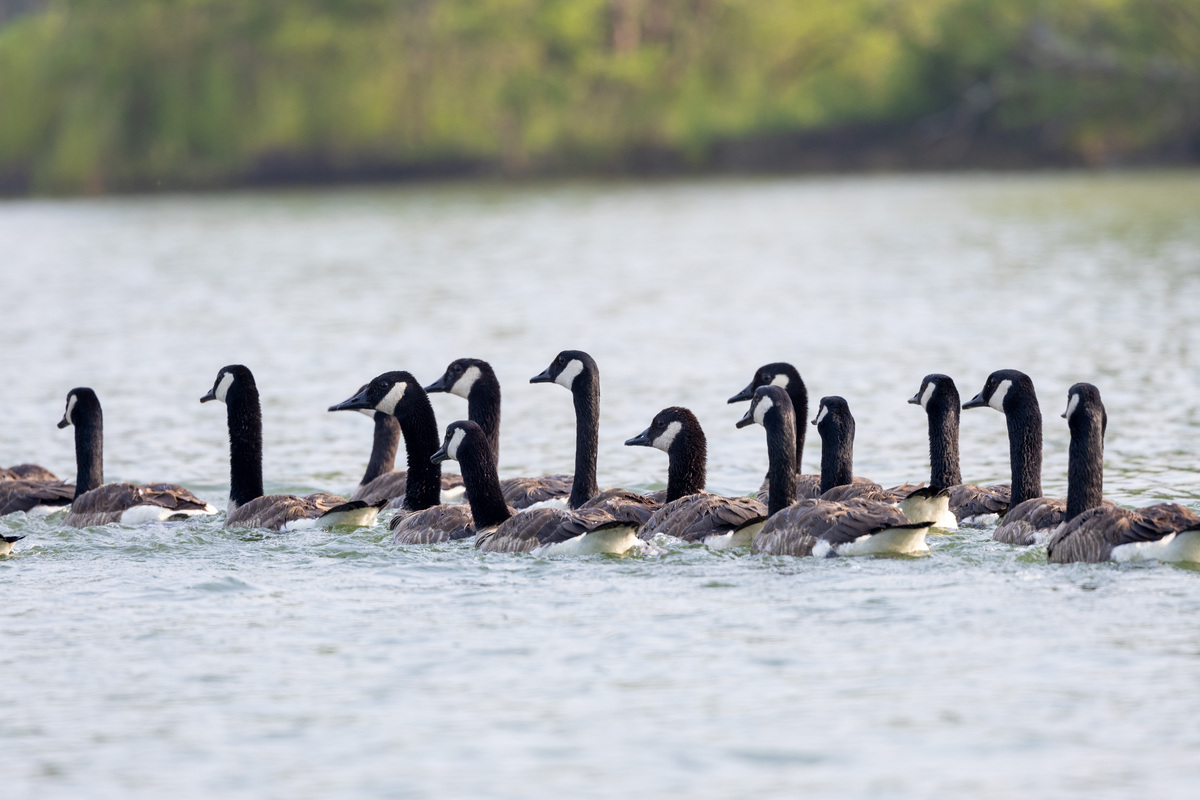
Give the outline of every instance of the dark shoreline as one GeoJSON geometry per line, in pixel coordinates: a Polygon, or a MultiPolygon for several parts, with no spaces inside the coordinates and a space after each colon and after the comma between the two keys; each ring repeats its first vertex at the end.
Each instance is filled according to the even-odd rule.
{"type": "Polygon", "coordinates": [[[0,199],[121,195],[440,182],[479,179],[491,180],[596,179],[847,174],[989,171],[993,172],[1200,166],[1200,142],[1089,162],[1065,148],[1045,147],[1036,131],[999,135],[988,133],[931,134],[926,126],[888,123],[803,132],[775,133],[718,141],[698,160],[668,148],[640,147],[606,158],[554,155],[514,169],[499,159],[450,159],[417,163],[364,159],[353,163],[319,154],[279,153],[263,157],[254,167],[240,173],[211,178],[174,177],[105,185],[98,190],[69,193],[33,193],[30,171],[0,173],[0,199]]]}

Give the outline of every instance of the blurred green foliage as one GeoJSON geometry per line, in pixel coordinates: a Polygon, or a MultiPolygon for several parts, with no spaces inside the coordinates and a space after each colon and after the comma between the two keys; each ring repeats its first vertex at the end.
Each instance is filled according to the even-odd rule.
{"type": "Polygon", "coordinates": [[[639,151],[670,152],[683,163],[703,168],[715,143],[746,137],[884,123],[926,140],[1020,132],[1031,146],[1095,163],[1141,153],[1193,153],[1200,147],[1200,0],[466,0],[50,0],[0,26],[0,173],[33,191],[93,191],[157,185],[218,185],[261,172],[265,165],[317,161],[332,171],[375,165],[488,163],[509,174],[604,169],[639,151]]]}

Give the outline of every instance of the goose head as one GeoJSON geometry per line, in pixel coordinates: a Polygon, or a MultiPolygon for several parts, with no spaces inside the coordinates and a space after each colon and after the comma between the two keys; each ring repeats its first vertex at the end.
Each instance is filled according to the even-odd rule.
{"type": "Polygon", "coordinates": [[[791,408],[791,400],[785,389],[778,385],[765,385],[759,387],[755,390],[751,404],[745,415],[735,424],[738,429],[754,424],[758,424],[766,427],[769,416],[773,418],[782,415],[784,407],[791,408]]]}
{"type": "Polygon", "coordinates": [[[488,443],[487,438],[478,424],[465,420],[460,420],[449,424],[446,430],[443,444],[431,457],[431,461],[435,464],[448,460],[462,460],[462,456],[471,448],[487,447],[488,443]]]}
{"type": "Polygon", "coordinates": [[[79,387],[68,391],[64,416],[56,426],[61,429],[74,424],[79,419],[83,419],[84,415],[91,416],[100,411],[100,405],[97,395],[91,388],[79,387]]]}
{"type": "Polygon", "coordinates": [[[257,392],[254,377],[248,368],[242,365],[229,365],[220,370],[212,388],[207,394],[200,398],[200,402],[203,403],[215,400],[228,404],[231,397],[236,397],[240,394],[251,391],[257,392]]]}
{"type": "Polygon", "coordinates": [[[598,371],[596,363],[588,353],[578,350],[564,350],[558,354],[548,367],[541,373],[531,378],[529,383],[555,383],[569,390],[573,389],[575,382],[581,374],[588,373],[594,374],[598,371]]]}
{"type": "Polygon", "coordinates": [[[801,381],[800,375],[794,366],[785,362],[774,362],[763,366],[758,369],[750,383],[741,391],[728,399],[729,404],[753,399],[758,388],[765,386],[779,386],[785,390],[801,381]]]}
{"type": "Polygon", "coordinates": [[[699,428],[699,424],[691,410],[680,407],[669,407],[659,412],[646,430],[625,442],[626,446],[649,446],[670,453],[673,447],[680,446],[687,438],[687,432],[699,428]]]}
{"type": "Polygon", "coordinates": [[[411,374],[405,371],[391,371],[379,375],[352,397],[341,403],[330,407],[329,411],[348,410],[363,410],[372,415],[376,411],[398,417],[406,402],[411,401],[415,394],[412,390],[420,388],[419,384],[411,374]]]}
{"type": "Polygon", "coordinates": [[[494,371],[488,362],[473,358],[460,358],[450,363],[441,377],[436,381],[423,389],[427,392],[447,392],[468,400],[472,389],[481,378],[489,377],[492,382],[496,382],[494,371]]]}
{"type": "Polygon", "coordinates": [[[1003,413],[1008,413],[1019,403],[1031,396],[1035,396],[1032,381],[1025,373],[1012,369],[996,370],[989,376],[982,391],[969,401],[963,404],[962,409],[991,407],[1003,413]]]}
{"type": "Polygon", "coordinates": [[[839,396],[828,396],[821,399],[816,417],[812,421],[824,439],[828,434],[844,429],[849,426],[853,427],[854,419],[849,409],[847,401],[839,396]]]}
{"type": "Polygon", "coordinates": [[[936,373],[925,376],[917,393],[906,402],[913,404],[920,405],[926,412],[951,407],[957,408],[959,404],[959,394],[953,380],[948,376],[936,373]]]}

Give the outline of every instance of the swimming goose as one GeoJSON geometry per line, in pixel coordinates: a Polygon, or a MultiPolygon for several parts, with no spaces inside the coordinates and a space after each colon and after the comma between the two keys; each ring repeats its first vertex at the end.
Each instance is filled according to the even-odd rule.
{"type": "Polygon", "coordinates": [[[0,468],[0,516],[21,511],[31,514],[51,513],[70,505],[75,495],[75,486],[61,481],[52,473],[38,465],[23,464],[8,468],[0,468]]]}
{"type": "Polygon", "coordinates": [[[75,495],[62,524],[81,528],[118,522],[128,524],[184,519],[191,516],[216,514],[216,509],[183,487],[171,484],[103,483],[103,417],[100,403],[93,389],[81,387],[68,392],[64,417],[58,424],[59,429],[74,425],[77,468],[75,495]]]}
{"type": "Polygon", "coordinates": [[[656,511],[637,533],[640,539],[649,540],[659,533],[690,542],[699,542],[716,549],[748,546],[766,518],[766,506],[759,500],[746,497],[727,497],[708,493],[704,490],[706,479],[706,437],[695,415],[685,407],[670,407],[659,412],[645,431],[625,442],[626,446],[649,446],[668,453],[668,486],[664,505],[656,511]]]}
{"type": "MultiPolygon", "coordinates": [[[[401,425],[395,416],[371,409],[358,409],[362,414],[374,420],[374,440],[367,468],[356,490],[350,497],[351,502],[360,500],[372,506],[381,501],[395,501],[399,506],[406,494],[407,472],[393,469],[401,435],[401,425]]],[[[444,500],[448,491],[456,489],[460,498],[462,493],[461,476],[443,474],[441,478],[442,495],[444,500]]],[[[340,404],[328,408],[330,412],[342,410],[340,404]]],[[[368,386],[359,387],[358,393],[363,392],[368,386]]]]}
{"type": "Polygon", "coordinates": [[[379,375],[351,398],[335,406],[330,410],[360,410],[385,415],[396,421],[404,436],[408,469],[405,494],[389,524],[395,544],[429,544],[474,536],[475,531],[470,507],[465,505],[438,504],[443,483],[441,465],[431,460],[439,445],[436,419],[427,394],[411,374],[404,371],[393,371],[379,375]]]}
{"type": "Polygon", "coordinates": [[[442,447],[431,457],[435,463],[452,458],[460,463],[476,528],[475,545],[478,550],[494,552],[531,552],[537,555],[576,555],[602,553],[620,554],[639,546],[636,524],[621,520],[599,509],[568,510],[553,508],[537,508],[514,513],[503,497],[488,436],[475,422],[459,421],[448,425],[442,447]]]}
{"type": "Polygon", "coordinates": [[[0,556],[6,556],[10,554],[14,543],[24,538],[24,535],[13,536],[7,535],[0,535],[0,556]]]}
{"type": "MultiPolygon", "coordinates": [[[[788,362],[773,362],[759,368],[749,384],[741,391],[728,399],[729,404],[752,400],[757,389],[762,386],[773,385],[782,387],[788,394],[795,412],[796,419],[803,420],[808,418],[808,396],[806,387],[797,369],[788,362]]],[[[799,498],[817,497],[820,493],[820,474],[802,474],[801,469],[806,433],[805,425],[797,425],[795,438],[796,442],[795,465],[797,475],[796,484],[796,493],[799,498]]],[[[756,497],[765,504],[769,503],[769,479],[765,476],[756,497]]]]}
{"type": "Polygon", "coordinates": [[[993,372],[988,378],[982,391],[963,405],[963,409],[992,407],[1005,415],[1009,439],[1012,482],[1010,505],[993,535],[994,541],[1025,546],[1041,543],[1066,519],[1067,503],[1065,499],[1043,497],[1041,483],[1042,445],[1042,418],[1034,386],[1029,376],[1017,370],[1006,369],[993,372]]]}
{"type": "Polygon", "coordinates": [[[877,483],[863,479],[853,480],[853,449],[855,434],[855,421],[843,397],[829,396],[821,399],[817,416],[811,423],[817,427],[822,439],[822,492],[818,499],[837,502],[859,499],[899,505],[901,510],[911,522],[949,522],[948,493],[943,487],[904,485],[887,490],[877,483]]]}
{"type": "Polygon", "coordinates": [[[530,379],[530,383],[553,383],[566,387],[572,394],[576,416],[575,470],[567,503],[568,508],[601,508],[620,517],[627,515],[641,527],[661,504],[661,498],[653,499],[625,489],[613,488],[600,492],[596,479],[599,426],[599,408],[600,390],[598,365],[586,352],[574,350],[561,351],[542,373],[530,379]]]}
{"type": "MultiPolygon", "coordinates": [[[[500,384],[489,362],[472,358],[462,358],[451,362],[440,379],[425,387],[425,392],[447,392],[468,400],[468,419],[477,423],[487,435],[493,453],[498,459],[501,403],[500,384]]],[[[501,480],[502,491],[508,505],[521,509],[534,505],[565,507],[572,488],[572,476],[559,474],[536,477],[520,477],[501,480]]]]}
{"type": "MultiPolygon", "coordinates": [[[[776,362],[759,367],[751,381],[743,390],[727,400],[728,404],[751,400],[759,387],[769,385],[780,386],[786,390],[792,402],[798,424],[796,434],[796,497],[801,498],[817,498],[821,493],[821,478],[819,474],[802,474],[801,468],[806,429],[803,423],[808,413],[808,396],[806,387],[796,368],[787,362],[776,362]]],[[[888,490],[893,496],[904,497],[921,485],[905,484],[888,490]]],[[[764,504],[769,503],[769,482],[765,476],[756,495],[764,504]]],[[[852,483],[875,484],[868,479],[852,475],[852,483]]]]}
{"type": "Polygon", "coordinates": [[[919,391],[907,402],[920,405],[927,414],[931,470],[930,485],[949,488],[949,509],[955,518],[940,521],[936,526],[955,530],[959,524],[988,524],[994,522],[999,514],[1007,510],[1011,491],[1009,485],[1001,485],[984,487],[963,483],[959,463],[959,439],[960,397],[954,382],[948,375],[931,374],[924,377],[919,391]]]}
{"type": "MultiPolygon", "coordinates": [[[[796,424],[789,394],[780,387],[768,385],[757,389],[750,408],[736,426],[742,428],[756,423],[766,428],[769,463],[768,477],[772,499],[767,520],[753,541],[752,552],[776,555],[807,556],[909,554],[925,552],[928,548],[924,538],[933,521],[911,521],[899,507],[890,503],[857,497],[841,502],[822,499],[795,500],[794,444],[796,424]]],[[[843,414],[839,398],[823,398],[818,428],[822,436],[822,463],[823,483],[827,473],[842,465],[824,457],[827,452],[836,452],[841,459],[846,426],[837,420],[843,414]]]]}
{"type": "Polygon", "coordinates": [[[1164,503],[1132,510],[1102,504],[1103,466],[1103,439],[1106,429],[1106,413],[1098,390],[1093,384],[1077,383],[1069,389],[1067,409],[1062,416],[1067,418],[1071,433],[1066,521],[1048,538],[1047,559],[1053,563],[1151,560],[1200,562],[1200,515],[1176,503],[1164,503]]]}
{"type": "Polygon", "coordinates": [[[271,530],[294,530],[303,528],[345,526],[370,526],[377,516],[380,508],[361,501],[348,502],[336,495],[317,493],[303,497],[292,495],[264,495],[262,472],[262,422],[259,395],[252,372],[243,365],[231,365],[220,369],[213,387],[199,402],[220,401],[226,405],[230,447],[230,500],[224,527],[264,528],[271,530]]]}

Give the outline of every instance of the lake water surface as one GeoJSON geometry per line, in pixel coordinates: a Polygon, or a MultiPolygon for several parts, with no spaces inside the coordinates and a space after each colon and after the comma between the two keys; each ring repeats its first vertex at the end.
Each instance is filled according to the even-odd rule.
{"type": "MultiPolygon", "coordinates": [[[[18,515],[0,519],[0,532],[27,535],[0,564],[0,733],[4,798],[257,797],[830,797],[1195,796],[1200,753],[1200,572],[1168,564],[1047,566],[1044,552],[992,544],[988,528],[939,537],[920,559],[774,559],[674,545],[661,558],[542,558],[478,554],[468,545],[393,547],[383,524],[353,533],[255,535],[221,530],[219,520],[77,531],[18,515]]],[[[263,392],[267,491],[352,491],[367,460],[372,426],[362,415],[325,412],[382,370],[407,369],[428,384],[457,356],[491,360],[505,389],[501,474],[569,471],[573,462],[573,405],[561,387],[527,384],[563,348],[589,350],[603,372],[600,484],[657,489],[666,479],[662,452],[621,446],[666,405],[689,405],[707,429],[710,489],[738,494],[756,489],[767,464],[762,428],[734,429],[745,407],[724,404],[765,361],[790,360],[802,371],[812,396],[844,395],[858,420],[855,471],[886,484],[929,477],[924,414],[906,402],[929,371],[951,374],[966,400],[995,368],[1018,367],[1034,377],[1045,418],[1045,491],[1064,494],[1068,436],[1061,414],[1072,382],[1097,383],[1107,405],[1106,496],[1133,507],[1168,498],[1200,509],[1200,174],[945,176],[630,184],[472,185],[0,203],[1,466],[31,460],[73,478],[73,435],[55,428],[69,388],[93,386],[105,407],[107,479],[179,481],[223,507],[229,484],[224,409],[197,403],[224,364],[248,364],[263,392]]],[[[987,409],[963,413],[962,472],[974,483],[1008,479],[1004,418],[987,409]]],[[[433,395],[440,426],[465,415],[465,401],[433,395]]],[[[810,434],[806,471],[819,468],[819,439],[810,434]]]]}

